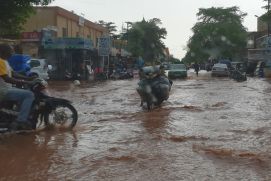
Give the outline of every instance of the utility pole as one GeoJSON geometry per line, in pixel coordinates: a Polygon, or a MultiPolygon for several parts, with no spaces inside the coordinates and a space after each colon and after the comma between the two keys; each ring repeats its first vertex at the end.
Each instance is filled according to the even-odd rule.
{"type": "MultiPolygon", "coordinates": [[[[125,22],[126,24],[126,32],[127,38],[127,42],[128,44],[129,35],[128,31],[132,24],[131,22],[125,22]]],[[[124,46],[127,47],[127,44],[124,46]]]]}
{"type": "Polygon", "coordinates": [[[268,25],[267,30],[267,34],[269,35],[267,35],[269,38],[270,34],[270,18],[269,14],[270,10],[270,0],[268,0],[268,4],[267,9],[268,18],[267,27],[268,25]]]}
{"type": "Polygon", "coordinates": [[[125,22],[126,24],[126,32],[128,32],[129,28],[130,28],[132,23],[130,22],[125,22]]]}

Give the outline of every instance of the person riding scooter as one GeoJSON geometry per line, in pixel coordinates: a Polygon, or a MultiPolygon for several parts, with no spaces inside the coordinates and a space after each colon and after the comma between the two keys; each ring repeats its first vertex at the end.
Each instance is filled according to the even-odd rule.
{"type": "Polygon", "coordinates": [[[152,105],[159,106],[165,99],[166,101],[169,97],[169,93],[171,89],[172,83],[164,74],[163,66],[147,66],[149,67],[144,67],[139,71],[140,79],[140,80],[138,84],[137,91],[141,98],[141,104],[139,105],[143,106],[143,102],[146,102],[149,110],[151,109],[152,105]]]}
{"type": "Polygon", "coordinates": [[[17,122],[12,123],[12,129],[16,130],[21,129],[30,129],[32,128],[31,124],[28,119],[30,111],[31,111],[33,100],[34,102],[34,96],[32,92],[27,90],[20,89],[12,87],[12,84],[23,86],[26,84],[31,84],[31,82],[32,78],[26,77],[19,74],[13,71],[12,70],[9,65],[7,60],[12,56],[13,52],[13,51],[12,47],[6,44],[0,44],[0,101],[14,101],[20,103],[20,108],[19,113],[17,118],[17,122]]]}

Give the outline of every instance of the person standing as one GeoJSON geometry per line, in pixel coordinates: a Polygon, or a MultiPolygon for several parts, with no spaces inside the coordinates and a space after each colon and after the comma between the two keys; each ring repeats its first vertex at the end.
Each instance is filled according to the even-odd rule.
{"type": "Polygon", "coordinates": [[[196,62],[194,65],[194,69],[196,73],[197,77],[198,76],[199,68],[199,64],[196,62]]]}
{"type": "Polygon", "coordinates": [[[144,61],[142,57],[140,56],[139,56],[136,63],[137,64],[137,68],[140,69],[143,67],[144,67],[145,62],[144,61]]]}

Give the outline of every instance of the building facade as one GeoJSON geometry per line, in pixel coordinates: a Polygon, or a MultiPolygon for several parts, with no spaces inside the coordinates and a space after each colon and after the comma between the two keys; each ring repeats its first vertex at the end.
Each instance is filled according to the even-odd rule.
{"type": "Polygon", "coordinates": [[[99,57],[96,56],[98,39],[103,36],[108,36],[108,30],[102,26],[85,19],[83,16],[78,15],[71,11],[68,11],[59,7],[50,7],[35,7],[36,13],[31,16],[24,25],[20,43],[24,54],[27,54],[33,57],[46,59],[48,64],[52,65],[53,68],[50,73],[50,78],[55,79],[65,79],[68,72],[73,77],[82,78],[86,79],[88,72],[86,68],[87,66],[99,61],[99,57]]]}
{"type": "Polygon", "coordinates": [[[254,62],[256,63],[260,61],[266,61],[270,59],[270,54],[271,40],[269,35],[268,37],[268,23],[262,21],[260,17],[258,17],[257,20],[257,32],[249,32],[248,35],[248,47],[247,45],[248,51],[248,57],[247,57],[249,62],[254,62]]]}
{"type": "MultiPolygon", "coordinates": [[[[268,26],[269,26],[269,31],[270,31],[271,31],[271,23],[268,24],[268,23],[261,20],[261,17],[258,17],[257,20],[257,32],[263,34],[268,34],[268,26]]],[[[270,32],[269,33],[271,33],[271,32],[270,32]]]]}
{"type": "Polygon", "coordinates": [[[94,47],[97,47],[97,39],[102,36],[108,34],[107,29],[103,27],[88,20],[84,19],[84,17],[78,15],[73,12],[64,9],[59,7],[52,7],[49,6],[45,7],[36,7],[36,13],[31,16],[23,26],[25,32],[40,32],[45,29],[54,31],[57,38],[63,38],[67,37],[72,38],[87,38],[92,40],[94,47]]]}

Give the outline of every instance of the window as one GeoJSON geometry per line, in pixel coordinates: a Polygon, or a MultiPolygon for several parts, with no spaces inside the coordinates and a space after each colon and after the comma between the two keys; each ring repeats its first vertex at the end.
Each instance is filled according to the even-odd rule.
{"type": "Polygon", "coordinates": [[[31,60],[30,63],[31,68],[40,66],[40,62],[37,60],[31,60]]]}
{"type": "Polygon", "coordinates": [[[66,28],[62,28],[62,33],[63,37],[67,37],[67,29],[66,28]]]}

